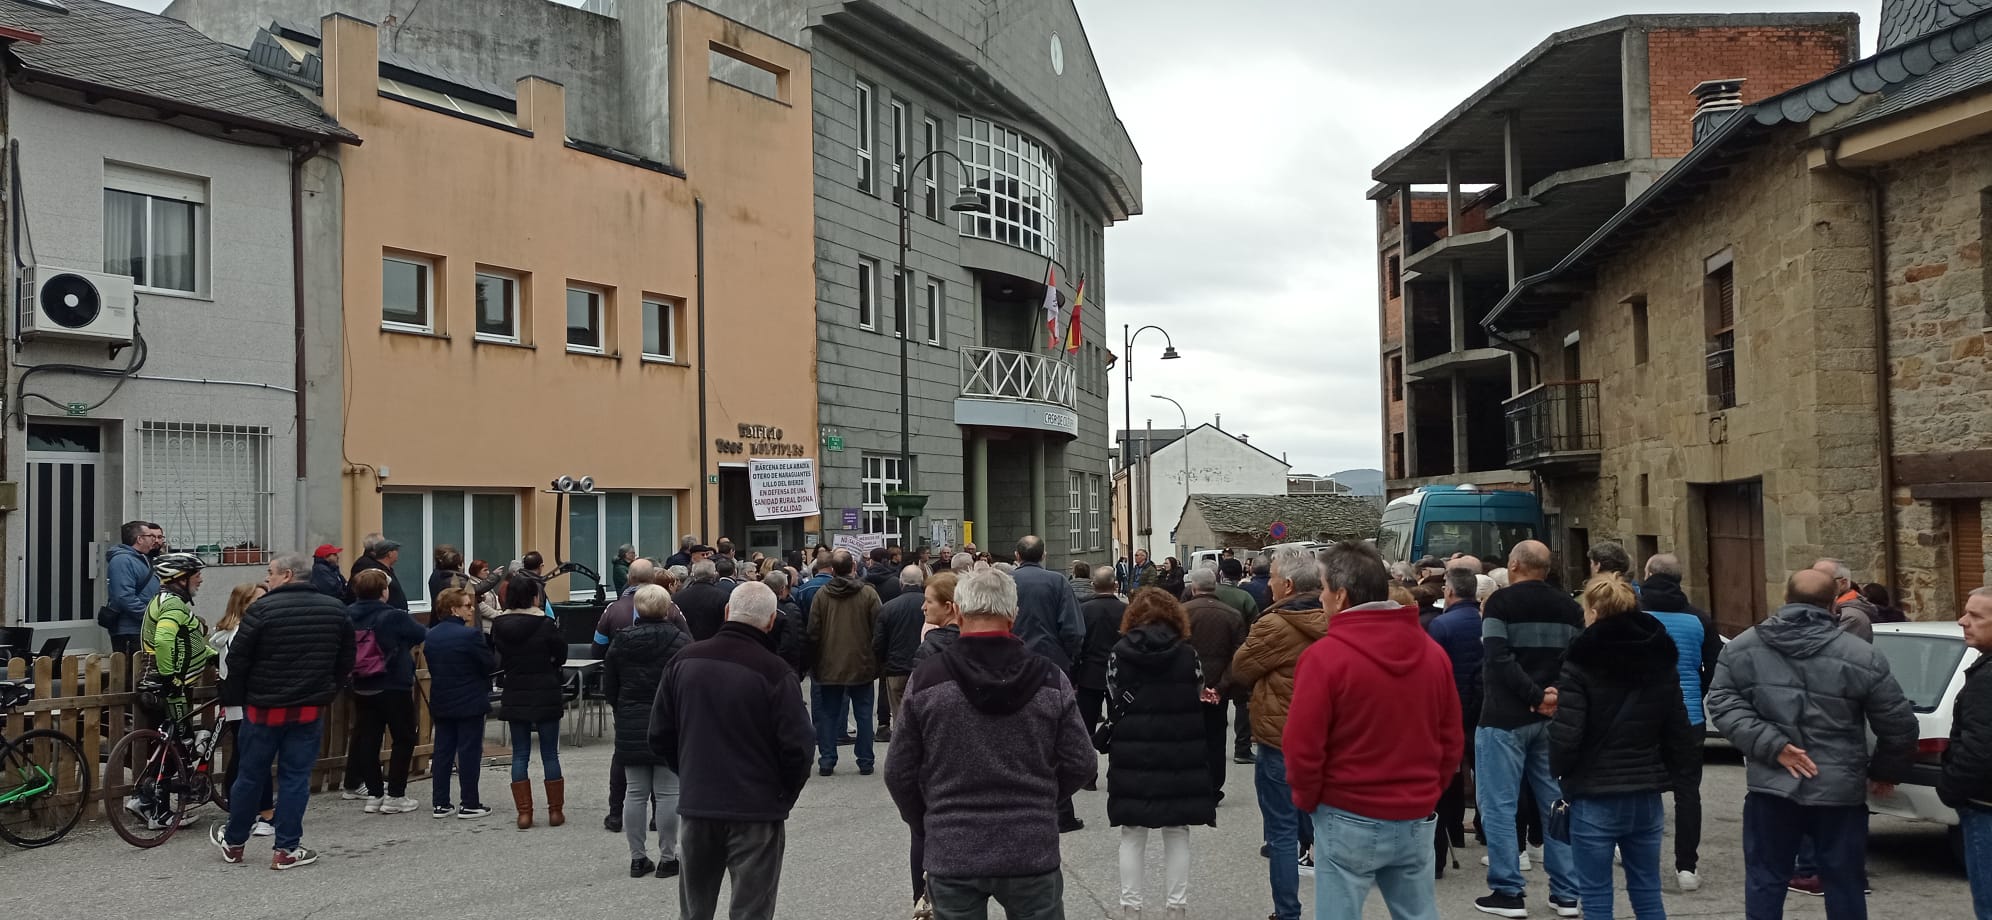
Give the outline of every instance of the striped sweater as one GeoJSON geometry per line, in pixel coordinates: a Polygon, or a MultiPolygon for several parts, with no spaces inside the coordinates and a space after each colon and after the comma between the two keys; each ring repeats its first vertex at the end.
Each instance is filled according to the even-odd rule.
{"type": "Polygon", "coordinates": [[[1545,719],[1533,711],[1543,701],[1544,689],[1552,685],[1559,674],[1566,649],[1583,628],[1583,611],[1577,602],[1557,588],[1543,581],[1516,582],[1490,595],[1482,608],[1483,700],[1479,726],[1513,730],[1545,719]]]}

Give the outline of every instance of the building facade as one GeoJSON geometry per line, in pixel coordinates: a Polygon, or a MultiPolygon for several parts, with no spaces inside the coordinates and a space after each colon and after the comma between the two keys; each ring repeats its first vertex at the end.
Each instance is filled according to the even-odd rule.
{"type": "Polygon", "coordinates": [[[1135,504],[1133,517],[1124,515],[1122,502],[1116,501],[1114,530],[1117,544],[1134,534],[1126,546],[1147,551],[1158,560],[1172,555],[1184,560],[1195,548],[1204,548],[1177,531],[1191,494],[1259,495],[1274,496],[1289,494],[1289,463],[1252,445],[1244,436],[1227,432],[1209,423],[1184,432],[1181,428],[1120,433],[1122,442],[1129,444],[1130,467],[1124,474],[1117,470],[1116,485],[1130,477],[1135,485],[1129,497],[1135,504]]]}
{"type": "Polygon", "coordinates": [[[74,0],[65,12],[26,3],[0,4],[0,26],[47,38],[11,44],[4,92],[10,155],[8,241],[24,268],[7,272],[17,297],[6,312],[9,398],[5,432],[5,479],[18,490],[18,505],[6,508],[6,623],[31,629],[34,646],[67,637],[72,651],[107,647],[94,615],[104,602],[103,561],[125,520],[155,521],[172,549],[198,552],[209,562],[203,594],[223,598],[235,585],[263,580],[270,552],[299,542],[300,455],[292,163],[295,150],[354,140],[309,103],[252,71],[226,49],[178,23],[98,0],[74,0]],[[126,54],[132,34],[148,35],[146,55],[126,54]]]}

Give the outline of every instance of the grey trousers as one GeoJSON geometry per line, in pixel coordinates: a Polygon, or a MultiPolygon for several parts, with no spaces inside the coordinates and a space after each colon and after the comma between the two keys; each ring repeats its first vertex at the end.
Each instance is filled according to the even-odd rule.
{"type": "Polygon", "coordinates": [[[646,858],[646,832],[650,828],[653,802],[660,861],[667,862],[677,858],[678,804],[680,787],[677,775],[664,765],[625,764],[623,770],[627,785],[623,805],[623,827],[633,860],[646,858]]]}
{"type": "Polygon", "coordinates": [[[682,819],[680,895],[682,920],[714,920],[722,877],[730,875],[732,895],[729,913],[730,920],[773,920],[785,846],[785,824],[780,822],[739,822],[691,818],[682,819]]]}
{"type": "Polygon", "coordinates": [[[952,878],[928,876],[928,890],[933,906],[935,920],[988,920],[988,902],[993,899],[1003,908],[1009,920],[1065,920],[1062,870],[1056,869],[1042,875],[992,878],[952,878]]]}

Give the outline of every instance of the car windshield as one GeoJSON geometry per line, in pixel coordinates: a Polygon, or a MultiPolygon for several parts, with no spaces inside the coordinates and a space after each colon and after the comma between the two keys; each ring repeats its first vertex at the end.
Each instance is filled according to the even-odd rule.
{"type": "Polygon", "coordinates": [[[1925,713],[1934,712],[1951,684],[1967,647],[1960,637],[1919,635],[1877,632],[1874,644],[1888,660],[1891,672],[1916,710],[1925,713]]]}
{"type": "Polygon", "coordinates": [[[1445,560],[1458,552],[1473,555],[1483,560],[1506,560],[1514,545],[1535,537],[1533,527],[1526,523],[1510,522],[1454,521],[1428,521],[1424,533],[1424,553],[1445,560]]]}

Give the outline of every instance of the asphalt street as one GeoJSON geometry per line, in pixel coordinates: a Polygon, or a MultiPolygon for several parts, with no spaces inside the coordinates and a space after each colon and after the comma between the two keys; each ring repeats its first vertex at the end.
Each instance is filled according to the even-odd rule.
{"type": "MultiPolygon", "coordinates": [[[[248,865],[224,865],[206,839],[207,820],[154,851],[134,850],[99,822],[86,825],[56,846],[33,851],[0,849],[0,895],[22,915],[47,920],[142,916],[159,920],[218,917],[335,920],[386,917],[638,918],[676,916],[677,881],[628,878],[625,839],[602,830],[609,745],[604,738],[562,751],[569,791],[567,826],[517,831],[508,802],[482,821],[434,820],[426,812],[374,817],[334,794],[315,797],[306,818],[305,843],[323,853],[320,863],[282,874],[267,870],[267,852],[252,844],[248,865]]],[[[908,916],[907,835],[878,776],[859,777],[845,747],[837,776],[812,778],[788,826],[787,862],[781,882],[780,918],[886,920],[908,916]]],[[[1250,766],[1232,766],[1218,827],[1192,830],[1191,916],[1200,920],[1259,920],[1271,911],[1250,766]]],[[[1877,918],[1962,918],[1970,915],[1969,894],[1940,828],[1876,817],[1871,848],[1872,912],[1877,918]]],[[[1702,891],[1666,894],[1670,917],[1742,918],[1740,827],[1743,769],[1733,753],[1716,751],[1706,777],[1702,891]]],[[[1061,838],[1070,918],[1118,918],[1118,833],[1105,822],[1105,792],[1080,794],[1077,806],[1087,828],[1061,838]]],[[[1446,917],[1477,917],[1469,902],[1485,892],[1480,848],[1462,851],[1463,868],[1437,883],[1441,910],[1446,917]]],[[[506,768],[495,761],[483,774],[486,802],[498,808],[506,795],[506,768]]],[[[1549,917],[1545,877],[1540,867],[1528,872],[1533,917],[1549,917]]],[[[1153,905],[1161,900],[1160,840],[1151,838],[1147,893],[1153,905]]],[[[1793,895],[1787,917],[1823,918],[1821,901],[1793,895]]],[[[411,795],[426,804],[429,784],[411,783],[411,795]]],[[[1373,895],[1365,918],[1389,916],[1373,895]]],[[[1621,896],[1618,917],[1632,917],[1621,896]]]]}

